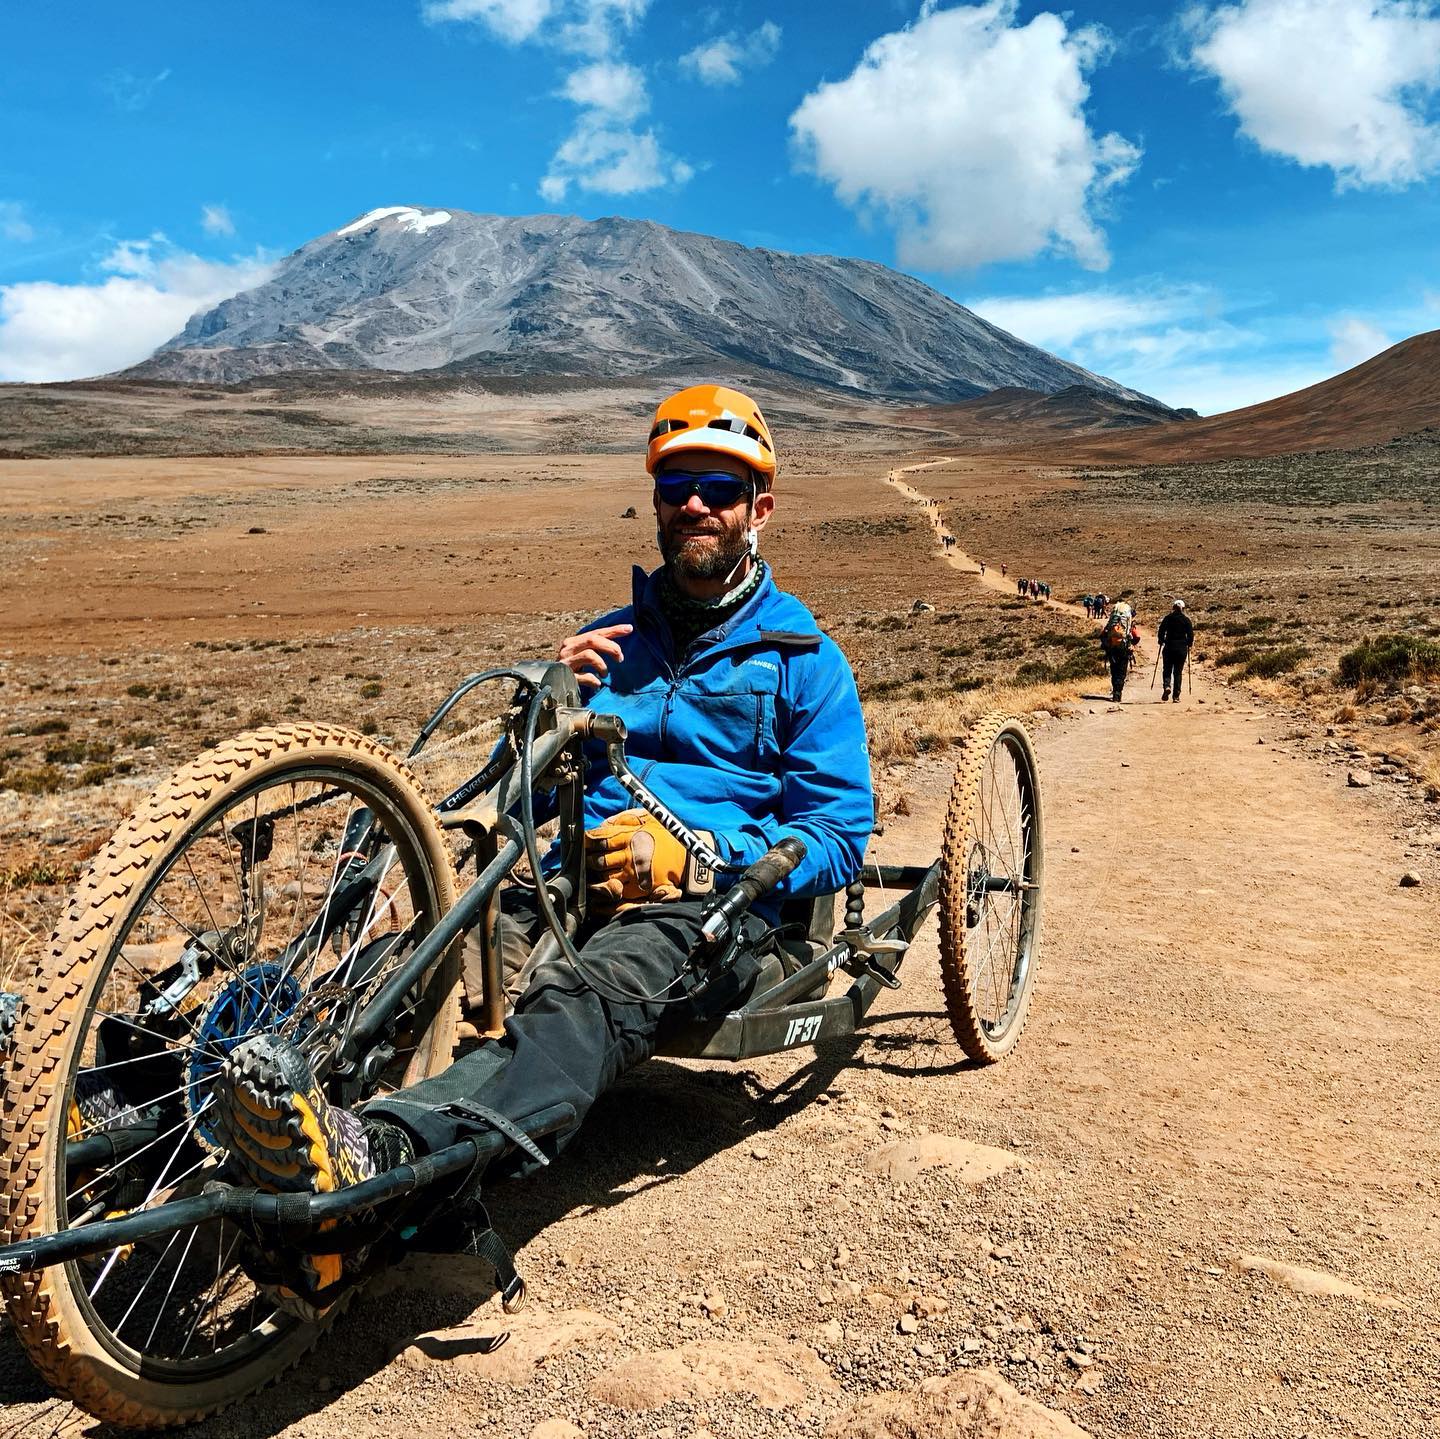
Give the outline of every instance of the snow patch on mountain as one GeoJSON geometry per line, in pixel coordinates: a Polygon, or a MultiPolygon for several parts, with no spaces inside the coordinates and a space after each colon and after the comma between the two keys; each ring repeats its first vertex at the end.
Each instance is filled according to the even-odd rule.
{"type": "Polygon", "coordinates": [[[361,230],[384,219],[394,218],[399,228],[418,234],[447,223],[453,218],[449,212],[441,210],[426,212],[410,206],[378,207],[334,233],[338,235],[347,235],[361,230]]]}

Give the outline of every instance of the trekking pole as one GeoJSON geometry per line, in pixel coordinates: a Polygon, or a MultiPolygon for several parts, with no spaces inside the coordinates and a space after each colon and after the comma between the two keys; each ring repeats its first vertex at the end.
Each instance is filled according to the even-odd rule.
{"type": "Polygon", "coordinates": [[[1188,650],[1185,663],[1188,693],[1193,697],[1193,669],[1190,663],[1189,656],[1188,650]]]}
{"type": "Polygon", "coordinates": [[[1157,646],[1157,656],[1154,670],[1152,670],[1152,682],[1150,687],[1153,692],[1156,676],[1157,675],[1160,661],[1160,653],[1157,646]]]}

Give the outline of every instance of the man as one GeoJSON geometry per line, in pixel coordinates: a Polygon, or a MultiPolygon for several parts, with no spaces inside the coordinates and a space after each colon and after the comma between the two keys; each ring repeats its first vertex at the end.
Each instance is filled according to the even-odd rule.
{"type": "MultiPolygon", "coordinates": [[[[779,590],[759,552],[759,539],[775,509],[776,456],[767,424],[751,399],[722,386],[695,386],[668,398],[657,409],[646,455],[663,566],[650,574],[635,570],[632,603],[560,643],[557,657],[577,675],[590,703],[625,720],[628,752],[652,789],[732,864],[749,864],[787,833],[805,841],[806,857],[780,889],[779,897],[805,897],[839,890],[858,872],[873,821],[873,798],[863,719],[853,676],[841,652],[797,599],[779,590]]],[[[520,995],[501,1039],[480,1045],[440,1075],[349,1113],[330,1104],[298,1050],[276,1036],[257,1036],[238,1046],[224,1065],[215,1088],[217,1123],[240,1179],[271,1191],[327,1190],[353,1183],[477,1132],[476,1107],[515,1121],[561,1101],[574,1105],[578,1123],[604,1088],[651,1053],[682,968],[697,943],[706,904],[684,848],[651,816],[636,808],[602,761],[587,774],[585,812],[594,927],[581,938],[586,974],[604,975],[604,995],[562,959],[541,963],[520,995]],[[472,1107],[470,1119],[455,1117],[456,1102],[472,1107]]],[[[278,1296],[294,1313],[311,1314],[331,1300],[343,1275],[339,1256],[314,1255],[278,1296]]],[[[574,1129],[543,1142],[554,1152],[574,1129]]]]}
{"type": "Polygon", "coordinates": [[[1162,685],[1162,702],[1172,699],[1178,703],[1181,696],[1181,681],[1194,637],[1193,623],[1186,613],[1185,601],[1177,598],[1173,603],[1171,612],[1163,619],[1157,630],[1157,640],[1160,646],[1163,670],[1162,685]]]}

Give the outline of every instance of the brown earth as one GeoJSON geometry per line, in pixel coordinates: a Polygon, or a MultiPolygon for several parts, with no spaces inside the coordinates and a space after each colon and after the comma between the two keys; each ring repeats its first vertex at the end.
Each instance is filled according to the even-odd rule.
{"type": "Polygon", "coordinates": [[[1425,430],[1440,430],[1440,397],[1437,393],[1437,377],[1440,373],[1440,334],[1440,329],[1411,337],[1375,357],[1339,375],[1283,397],[1211,417],[1121,437],[1095,436],[1078,440],[1066,452],[1074,459],[1155,462],[1237,457],[1258,457],[1301,451],[1350,448],[1387,443],[1391,438],[1425,430]]]}
{"type": "MultiPolygon", "coordinates": [[[[1149,616],[1175,583],[1308,573],[1309,605],[1340,638],[1353,574],[1399,586],[1432,561],[1424,502],[1338,501],[1313,535],[1337,570],[1275,558],[1284,533],[1248,539],[1279,498],[1162,512],[1162,497],[1120,536],[1090,481],[1039,460],[916,451],[909,430],[884,439],[883,417],[849,436],[798,430],[767,554],[853,655],[874,723],[897,736],[880,776],[887,803],[876,853],[894,861],[933,857],[949,770],[943,740],[998,685],[1033,709],[1045,683],[1058,719],[1037,719],[1050,851],[1042,968],[1030,1032],[1015,1057],[989,1071],[968,1068],[946,1036],[932,929],[908,960],[907,981],[854,1040],[735,1066],[651,1061],[600,1102],[582,1138],[545,1177],[496,1189],[492,1208],[529,1278],[536,1303],[501,1374],[474,1357],[501,1320],[476,1267],[416,1259],[358,1304],[294,1377],[199,1433],[330,1438],[570,1421],[586,1436],[740,1439],[850,1432],[852,1407],[895,1426],[936,1410],[922,1382],[994,1368],[1023,1395],[1095,1435],[1400,1435],[1432,1433],[1440,1402],[1432,1316],[1440,1300],[1440,1209],[1434,1127],[1440,813],[1362,730],[1279,691],[1266,700],[1204,665],[1183,705],[1152,705],[1143,674],[1115,711],[1072,672],[1093,650],[1082,621],[994,587],[1030,571],[1070,599],[1100,556],[1113,594],[1138,575],[1149,616]],[[930,530],[936,520],[962,541],[945,565],[930,530]]],[[[0,789],[0,852],[10,968],[23,970],[69,871],[157,771],[211,736],[293,712],[404,737],[457,676],[495,656],[542,652],[575,623],[623,597],[629,564],[650,558],[644,482],[631,460],[539,451],[523,456],[0,463],[5,781],[52,769],[53,790],[0,789]]],[[[28,1436],[94,1429],[43,1392],[8,1334],[0,1334],[0,1434],[28,1436]]],[[[942,1405],[961,1417],[976,1405],[959,1383],[942,1405]]],[[[1197,589],[1204,642],[1223,622],[1197,589]]]]}

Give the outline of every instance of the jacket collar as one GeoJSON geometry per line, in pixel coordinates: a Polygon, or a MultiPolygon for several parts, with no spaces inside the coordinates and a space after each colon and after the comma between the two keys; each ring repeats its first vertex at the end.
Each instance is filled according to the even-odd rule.
{"type": "MultiPolygon", "coordinates": [[[[779,590],[769,565],[756,591],[737,612],[722,625],[706,646],[706,650],[728,649],[759,641],[762,629],[773,628],[806,635],[820,634],[813,616],[797,599],[779,590]]],[[[658,589],[662,567],[648,573],[637,565],[632,572],[633,603],[637,618],[644,618],[660,634],[668,637],[668,626],[658,601],[658,589]]]]}

